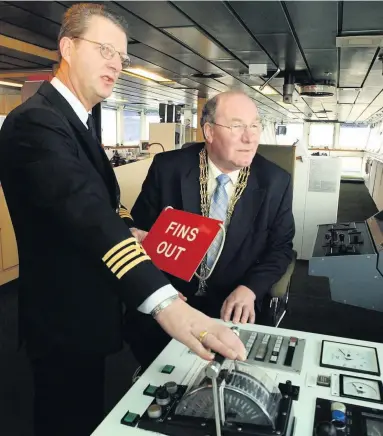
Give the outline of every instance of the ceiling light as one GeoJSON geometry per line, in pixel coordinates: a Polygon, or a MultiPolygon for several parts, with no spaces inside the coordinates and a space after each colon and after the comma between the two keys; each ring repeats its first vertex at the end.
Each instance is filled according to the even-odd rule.
{"type": "Polygon", "coordinates": [[[22,88],[23,86],[23,84],[12,82],[4,81],[0,81],[0,85],[2,85],[6,86],[22,88]]]}
{"type": "Polygon", "coordinates": [[[336,37],[336,48],[347,47],[369,47],[376,48],[382,46],[382,39],[383,39],[381,35],[352,35],[348,36],[344,36],[336,37]]]}
{"type": "Polygon", "coordinates": [[[171,80],[163,77],[157,74],[152,72],[146,71],[140,68],[128,68],[122,71],[122,72],[128,75],[132,75],[136,77],[148,79],[158,82],[171,82],[171,80]]]}
{"type": "Polygon", "coordinates": [[[254,85],[253,88],[265,95],[276,95],[279,93],[275,89],[268,85],[261,90],[260,89],[261,86],[259,85],[254,85]]]}

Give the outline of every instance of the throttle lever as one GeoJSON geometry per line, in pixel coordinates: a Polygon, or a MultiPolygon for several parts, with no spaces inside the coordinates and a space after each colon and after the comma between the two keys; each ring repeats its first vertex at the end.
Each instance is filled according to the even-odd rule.
{"type": "MultiPolygon", "coordinates": [[[[212,381],[213,401],[214,407],[214,411],[216,427],[216,435],[221,436],[221,426],[220,417],[222,412],[222,425],[224,422],[224,406],[222,402],[218,392],[218,388],[217,379],[220,373],[223,364],[226,358],[220,354],[216,353],[214,358],[208,365],[205,372],[207,377],[209,377],[212,381]]],[[[239,329],[236,327],[232,327],[233,332],[239,336],[239,329]]],[[[237,370],[237,364],[235,360],[234,363],[237,370]]]]}

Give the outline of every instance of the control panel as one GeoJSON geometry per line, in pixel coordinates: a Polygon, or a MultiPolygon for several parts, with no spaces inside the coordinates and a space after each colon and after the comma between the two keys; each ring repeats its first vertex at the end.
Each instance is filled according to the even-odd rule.
{"type": "Polygon", "coordinates": [[[254,331],[240,329],[240,337],[246,348],[247,352],[247,360],[249,363],[253,362],[262,367],[269,367],[275,369],[300,373],[302,368],[303,358],[305,347],[305,340],[292,336],[288,336],[269,334],[258,333],[254,331]]]}
{"type": "Polygon", "coordinates": [[[211,362],[200,359],[179,342],[173,340],[136,382],[91,436],[144,436],[147,431],[160,435],[175,436],[348,436],[383,436],[383,386],[380,361],[383,355],[383,344],[364,342],[315,334],[256,325],[252,326],[247,325],[236,329],[247,350],[247,359],[243,362],[217,357],[211,362]]]}

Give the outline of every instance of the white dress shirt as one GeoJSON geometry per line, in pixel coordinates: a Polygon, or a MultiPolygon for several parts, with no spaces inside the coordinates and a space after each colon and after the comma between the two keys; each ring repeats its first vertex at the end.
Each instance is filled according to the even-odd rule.
{"type": "MultiPolygon", "coordinates": [[[[68,101],[72,108],[86,128],[88,128],[87,124],[89,113],[77,97],[56,77],[54,77],[51,82],[52,86],[68,101]]],[[[162,287],[156,291],[145,300],[138,308],[139,311],[148,314],[159,304],[166,299],[174,295],[177,295],[178,293],[174,287],[170,284],[169,284],[162,287]]]]}

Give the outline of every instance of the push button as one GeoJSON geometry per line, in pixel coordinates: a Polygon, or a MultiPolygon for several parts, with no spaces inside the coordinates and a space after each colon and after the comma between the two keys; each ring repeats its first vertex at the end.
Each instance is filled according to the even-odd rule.
{"type": "Polygon", "coordinates": [[[176,366],[169,365],[165,365],[162,370],[161,372],[163,373],[170,374],[172,373],[175,367],[176,366]]]}
{"type": "Polygon", "coordinates": [[[149,384],[146,388],[143,393],[144,395],[149,396],[155,397],[156,392],[158,388],[157,386],[151,385],[149,384]]]}
{"type": "Polygon", "coordinates": [[[121,421],[121,423],[130,426],[135,426],[139,419],[140,415],[133,413],[128,411],[124,416],[121,421]]]}

